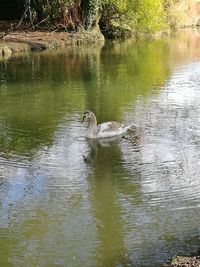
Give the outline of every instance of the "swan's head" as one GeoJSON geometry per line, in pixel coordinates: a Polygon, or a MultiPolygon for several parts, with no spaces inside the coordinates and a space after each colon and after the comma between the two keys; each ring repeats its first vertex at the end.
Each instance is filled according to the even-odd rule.
{"type": "Polygon", "coordinates": [[[81,123],[84,123],[82,122],[87,121],[94,117],[94,115],[91,111],[87,110],[89,111],[85,111],[83,115],[81,123]]]}

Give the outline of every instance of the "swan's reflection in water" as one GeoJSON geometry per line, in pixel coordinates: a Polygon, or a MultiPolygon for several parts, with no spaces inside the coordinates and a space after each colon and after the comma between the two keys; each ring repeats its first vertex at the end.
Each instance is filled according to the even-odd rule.
{"type": "MultiPolygon", "coordinates": [[[[90,202],[92,206],[92,216],[96,219],[97,238],[100,242],[94,261],[98,262],[99,266],[129,266],[131,263],[129,256],[127,255],[127,251],[125,239],[126,231],[124,227],[123,214],[123,208],[120,200],[121,196],[126,195],[127,198],[132,198],[133,194],[137,195],[137,187],[133,182],[129,181],[127,186],[128,177],[130,177],[129,173],[123,165],[119,143],[123,140],[119,135],[118,137],[106,139],[86,139],[90,150],[86,158],[85,156],[85,162],[90,165],[91,169],[90,175],[88,177],[88,183],[90,184],[89,195],[90,202]]],[[[139,202],[138,198],[136,202],[139,202]]]]}
{"type": "Polygon", "coordinates": [[[112,146],[117,144],[122,138],[125,135],[120,135],[122,136],[118,136],[106,138],[98,138],[100,139],[94,138],[86,138],[86,141],[89,147],[89,150],[88,155],[83,155],[84,161],[92,164],[95,159],[96,158],[98,154],[98,150],[102,148],[106,148],[112,147],[112,146]]]}
{"type": "Polygon", "coordinates": [[[129,130],[128,130],[126,134],[122,134],[117,136],[105,138],[86,138],[86,141],[89,147],[89,152],[87,155],[83,155],[84,161],[87,163],[92,163],[97,155],[98,154],[98,150],[102,148],[110,148],[114,146],[118,146],[121,141],[124,140],[131,141],[132,145],[132,146],[137,144],[139,140],[139,131],[133,128],[129,130]]]}

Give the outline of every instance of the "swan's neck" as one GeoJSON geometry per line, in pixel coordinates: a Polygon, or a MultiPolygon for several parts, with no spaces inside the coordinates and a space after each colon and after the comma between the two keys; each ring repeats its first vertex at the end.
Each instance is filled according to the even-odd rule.
{"type": "Polygon", "coordinates": [[[91,118],[90,116],[88,131],[87,130],[87,135],[88,137],[94,135],[95,133],[96,128],[97,124],[97,120],[94,114],[92,114],[91,118]]]}

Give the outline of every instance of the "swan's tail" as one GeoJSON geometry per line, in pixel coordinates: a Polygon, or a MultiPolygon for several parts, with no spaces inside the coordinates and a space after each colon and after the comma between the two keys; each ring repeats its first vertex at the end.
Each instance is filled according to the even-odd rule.
{"type": "Polygon", "coordinates": [[[135,123],[131,123],[130,125],[126,126],[126,130],[129,131],[136,131],[137,127],[135,123]]]}

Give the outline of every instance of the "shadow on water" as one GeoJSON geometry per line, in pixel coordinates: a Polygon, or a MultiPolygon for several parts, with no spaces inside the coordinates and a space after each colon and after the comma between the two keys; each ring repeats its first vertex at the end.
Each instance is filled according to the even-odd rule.
{"type": "Polygon", "coordinates": [[[199,113],[199,77],[200,67],[199,34],[183,33],[170,39],[133,41],[111,44],[100,49],[70,49],[66,51],[32,55],[0,63],[0,126],[0,241],[1,249],[0,265],[7,266],[71,266],[157,266],[175,254],[186,254],[197,250],[199,239],[199,169],[199,113]],[[128,124],[134,122],[141,130],[137,138],[131,136],[108,143],[92,140],[88,143],[84,138],[85,126],[80,124],[81,115],[84,110],[89,108],[95,112],[100,122],[110,120],[123,120],[128,124]]]}

